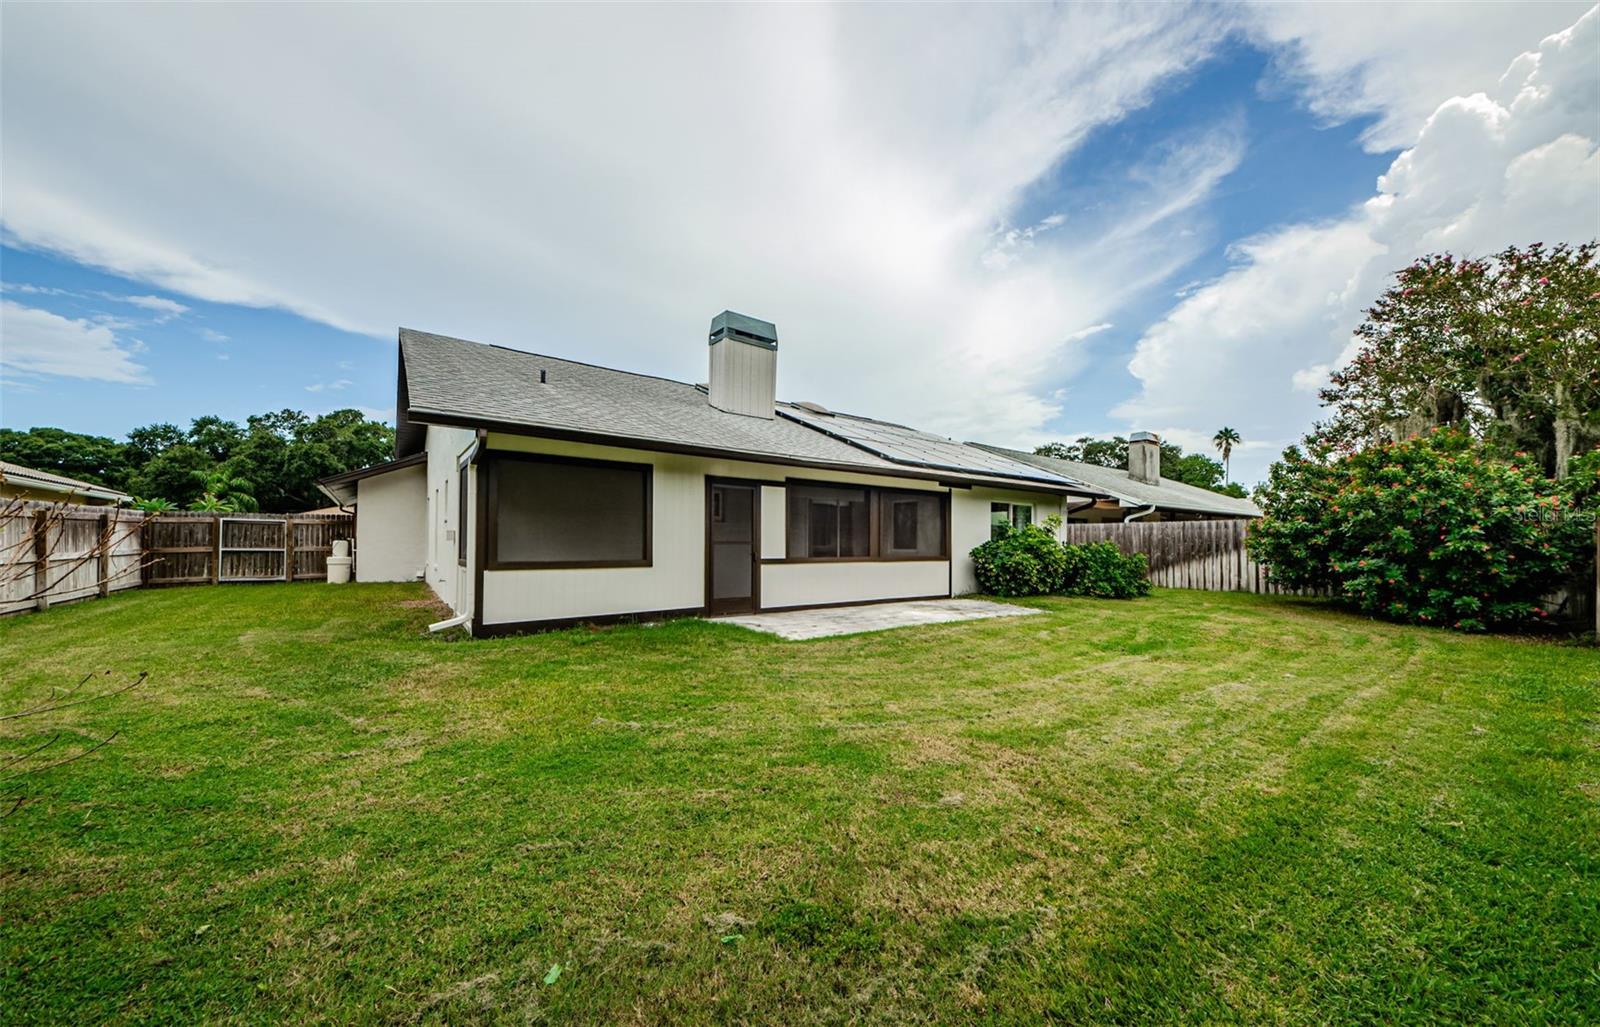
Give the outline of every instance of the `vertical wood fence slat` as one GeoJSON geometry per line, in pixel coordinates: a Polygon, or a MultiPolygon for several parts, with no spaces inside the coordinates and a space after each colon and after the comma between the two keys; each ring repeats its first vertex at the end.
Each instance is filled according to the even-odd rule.
{"type": "Polygon", "coordinates": [[[0,614],[22,612],[137,587],[240,582],[326,580],[326,562],[335,539],[353,539],[354,521],[352,515],[222,515],[174,512],[150,516],[137,511],[32,502],[0,506],[0,614]]]}
{"type": "Polygon", "coordinates": [[[1216,520],[1212,521],[1189,521],[1098,523],[1069,523],[1063,526],[1063,539],[1072,543],[1110,541],[1125,553],[1143,553],[1148,560],[1152,584],[1162,587],[1215,591],[1240,591],[1267,594],[1316,594],[1307,591],[1286,589],[1272,581],[1268,569],[1251,558],[1245,544],[1249,522],[1241,520],[1216,520]]]}

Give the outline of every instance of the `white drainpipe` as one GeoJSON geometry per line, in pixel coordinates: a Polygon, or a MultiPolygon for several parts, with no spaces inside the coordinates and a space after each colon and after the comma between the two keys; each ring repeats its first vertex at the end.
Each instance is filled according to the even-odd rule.
{"type": "Polygon", "coordinates": [[[1140,519],[1156,511],[1156,505],[1150,505],[1144,509],[1125,517],[1123,523],[1126,523],[1140,519]]]}
{"type": "Polygon", "coordinates": [[[471,613],[463,614],[429,625],[427,630],[431,633],[435,633],[447,630],[456,627],[465,625],[471,618],[471,613]]]}

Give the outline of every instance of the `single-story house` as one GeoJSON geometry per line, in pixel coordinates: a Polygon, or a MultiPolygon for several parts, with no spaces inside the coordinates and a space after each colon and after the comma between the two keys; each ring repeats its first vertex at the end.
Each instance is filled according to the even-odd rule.
{"type": "Polygon", "coordinates": [[[323,490],[339,505],[356,509],[356,578],[363,581],[424,579],[476,636],[627,618],[781,610],[957,595],[977,588],[969,550],[990,537],[994,521],[1035,522],[1111,495],[1028,461],[896,424],[776,399],[778,336],[772,323],[724,311],[710,323],[708,384],[698,385],[406,329],[399,331],[396,459],[322,481],[323,490]]]}
{"type": "Polygon", "coordinates": [[[1261,517],[1262,511],[1249,499],[1233,497],[1161,477],[1159,437],[1151,432],[1135,432],[1129,439],[1127,468],[1120,469],[1033,454],[990,445],[972,444],[989,452],[1060,475],[1108,497],[1073,504],[1064,520],[1098,523],[1132,520],[1152,521],[1242,519],[1261,517]]]}
{"type": "Polygon", "coordinates": [[[106,486],[86,482],[53,473],[29,468],[0,460],[0,501],[24,500],[94,506],[117,506],[132,503],[132,496],[106,486]]]}

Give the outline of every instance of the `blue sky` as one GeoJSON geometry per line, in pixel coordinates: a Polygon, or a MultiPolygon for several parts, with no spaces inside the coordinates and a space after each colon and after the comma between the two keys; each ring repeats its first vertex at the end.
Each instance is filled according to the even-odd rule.
{"type": "Polygon", "coordinates": [[[4,8],[0,47],[0,241],[0,423],[120,435],[140,424],[295,407],[313,413],[349,406],[392,417],[395,327],[405,325],[689,380],[703,379],[705,322],[726,306],[779,323],[780,393],[985,441],[1027,446],[1052,438],[1153,429],[1196,449],[1223,423],[1246,435],[1234,469],[1248,483],[1317,416],[1315,389],[1388,274],[1421,252],[1600,234],[1597,20],[1581,3],[1519,5],[1013,7],[648,10],[624,26],[574,8],[145,8],[4,8]],[[252,62],[311,37],[272,78],[251,74],[252,62]],[[597,47],[610,55],[606,77],[587,73],[597,47]]]}

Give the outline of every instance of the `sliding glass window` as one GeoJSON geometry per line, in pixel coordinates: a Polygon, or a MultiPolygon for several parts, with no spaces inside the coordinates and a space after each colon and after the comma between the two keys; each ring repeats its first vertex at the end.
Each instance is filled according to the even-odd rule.
{"type": "Polygon", "coordinates": [[[791,481],[787,486],[787,559],[791,561],[931,559],[943,559],[947,554],[948,495],[941,493],[914,492],[863,487],[799,484],[791,481]]]}

